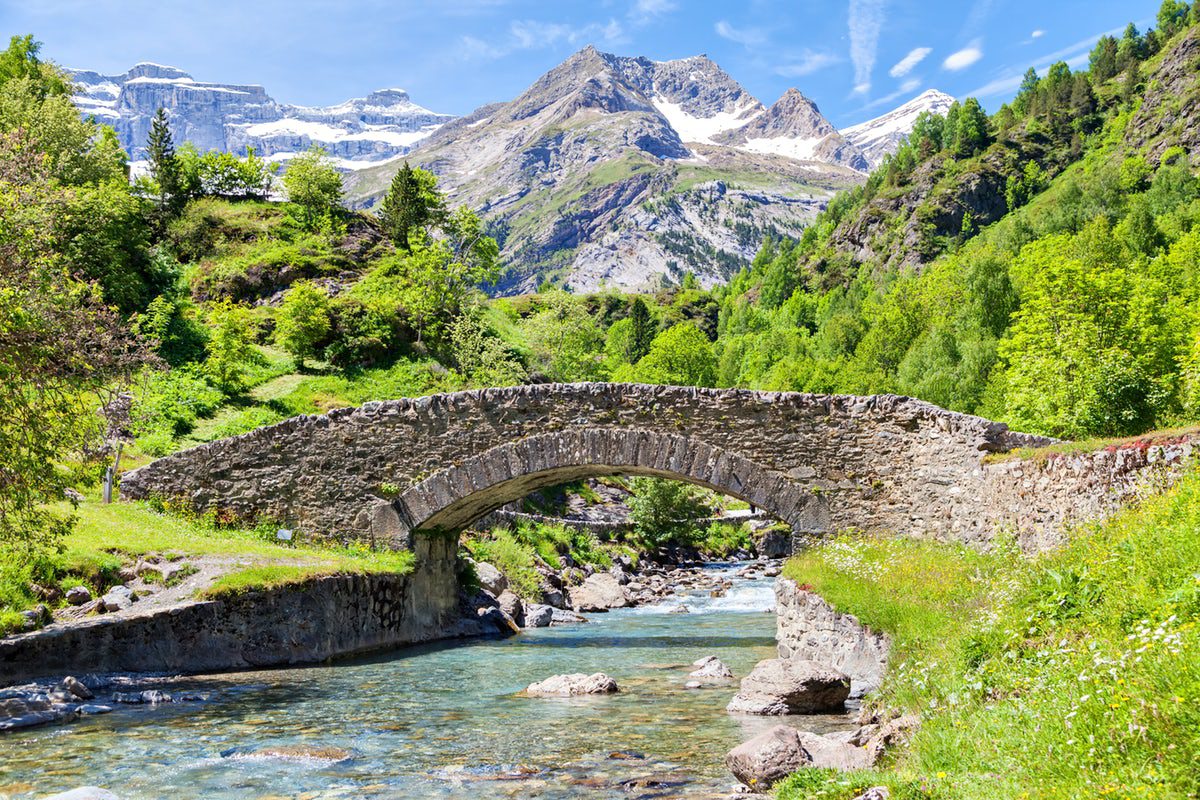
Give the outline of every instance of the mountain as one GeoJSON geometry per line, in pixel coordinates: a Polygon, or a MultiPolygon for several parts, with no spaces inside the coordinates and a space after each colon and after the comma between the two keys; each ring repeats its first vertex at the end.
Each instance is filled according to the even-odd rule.
{"type": "Polygon", "coordinates": [[[141,62],[122,75],[108,76],[89,71],[74,71],[75,101],[81,111],[114,128],[123,146],[136,159],[142,158],[151,118],[160,106],[168,110],[177,144],[189,140],[202,150],[215,149],[244,155],[249,147],[270,160],[285,160],[316,143],[322,145],[347,170],[399,156],[454,117],[433,112],[413,103],[403,89],[386,89],[330,107],[306,107],[277,103],[261,86],[203,83],[178,68],[141,62]]]}
{"type": "MultiPolygon", "coordinates": [[[[496,290],[505,293],[527,292],[549,278],[580,292],[607,287],[639,289],[677,282],[690,270],[706,287],[724,281],[751,259],[765,234],[796,236],[837,190],[864,182],[868,161],[855,144],[842,136],[798,90],[791,90],[768,109],[705,55],[671,61],[615,56],[587,47],[552,69],[511,102],[492,104],[445,125],[414,149],[407,160],[436,172],[452,202],[477,208],[500,243],[507,270],[496,290]]],[[[370,207],[384,195],[396,166],[371,167],[347,176],[348,195],[356,205],[370,207]]]]}
{"type": "Polygon", "coordinates": [[[925,111],[944,116],[955,101],[953,97],[942,92],[931,89],[882,116],[844,129],[841,134],[859,149],[872,169],[877,166],[887,154],[894,152],[903,138],[911,131],[917,117],[925,111]]]}

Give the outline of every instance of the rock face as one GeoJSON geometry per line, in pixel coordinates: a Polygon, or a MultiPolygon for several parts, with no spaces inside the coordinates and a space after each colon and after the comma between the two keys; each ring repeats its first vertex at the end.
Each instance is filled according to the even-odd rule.
{"type": "Polygon", "coordinates": [[[614,693],[619,690],[616,681],[604,673],[595,673],[591,675],[580,673],[556,675],[539,682],[533,683],[526,688],[525,693],[530,696],[572,696],[590,694],[605,694],[614,693]]]}
{"type": "Polygon", "coordinates": [[[740,691],[727,706],[727,710],[733,712],[764,715],[806,714],[840,710],[850,692],[850,680],[845,674],[814,662],[792,659],[769,659],[759,663],[741,683],[740,691]]]}
{"type": "Polygon", "coordinates": [[[202,151],[213,149],[245,155],[249,147],[270,160],[285,160],[318,143],[345,167],[356,168],[402,155],[454,116],[431,112],[413,103],[403,89],[386,89],[330,107],[318,108],[278,104],[261,86],[204,83],[177,68],[142,62],[123,74],[106,76],[92,71],[75,71],[72,76],[76,87],[75,101],[81,112],[115,128],[122,145],[133,159],[143,159],[151,120],[159,107],[165,108],[171,121],[176,146],[190,140],[202,151]]]}
{"type": "Polygon", "coordinates": [[[1133,487],[1151,470],[1180,465],[1190,449],[1136,451],[1142,461],[1124,461],[1103,473],[1029,464],[981,464],[984,453],[1044,445],[1052,440],[1009,432],[1004,425],[896,396],[855,397],[594,383],[523,386],[381,402],[288,421],[177,453],[123,475],[124,497],[186,497],[199,511],[218,506],[243,516],[266,516],[308,532],[337,532],[408,546],[413,530],[456,530],[542,486],[622,471],[661,474],[712,486],[750,502],[802,532],[856,527],[868,531],[897,531],[970,543],[987,542],[996,528],[1011,526],[1023,537],[1083,516],[1082,511],[1116,507],[1110,497],[1118,483],[1133,487]],[[376,488],[386,480],[403,487],[395,502],[379,499],[376,488]],[[999,491],[1025,497],[1019,505],[992,501],[999,491]],[[347,452],[346,458],[327,458],[335,449],[347,452]],[[1051,468],[1055,480],[1039,480],[1051,468]],[[1030,474],[1013,475],[1018,466],[1030,474]]]}
{"type": "Polygon", "coordinates": [[[816,593],[803,590],[791,579],[780,577],[775,583],[778,652],[781,659],[802,659],[828,665],[846,674],[851,680],[850,698],[859,698],[879,688],[886,670],[891,640],[886,634],[872,631],[861,624],[854,616],[839,613],[816,593]]]}
{"type": "Polygon", "coordinates": [[[625,589],[614,576],[608,573],[597,573],[586,578],[580,586],[571,587],[568,592],[570,605],[576,612],[594,612],[629,606],[629,599],[625,589]]]}
{"type": "Polygon", "coordinates": [[[317,662],[336,657],[451,636],[452,625],[459,615],[455,569],[456,542],[446,538],[428,537],[416,543],[416,558],[422,567],[411,575],[342,575],[319,578],[305,584],[172,607],[152,613],[99,617],[0,639],[0,686],[52,673],[95,672],[213,671],[317,662]]]}
{"type": "MultiPolygon", "coordinates": [[[[765,231],[797,233],[825,205],[834,190],[863,182],[867,161],[855,145],[836,131],[812,102],[793,88],[768,109],[706,56],[664,61],[616,56],[587,47],[541,77],[512,102],[487,105],[441,129],[414,150],[410,159],[438,173],[453,202],[475,207],[499,231],[506,272],[496,288],[500,293],[530,292],[549,269],[556,269],[571,290],[592,291],[604,286],[635,289],[679,282],[690,269],[704,286],[722,282],[752,258],[765,231]]],[[[394,165],[358,171],[347,181],[350,199],[367,207],[379,201],[396,170],[394,165]]]]}
{"type": "Polygon", "coordinates": [[[475,570],[481,587],[497,597],[507,589],[508,583],[507,579],[499,569],[487,562],[480,562],[475,564],[475,570]]]}

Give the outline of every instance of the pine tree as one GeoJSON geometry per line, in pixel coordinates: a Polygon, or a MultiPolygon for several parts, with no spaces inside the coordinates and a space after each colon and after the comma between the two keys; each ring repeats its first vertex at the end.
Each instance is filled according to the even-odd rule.
{"type": "Polygon", "coordinates": [[[158,189],[158,206],[161,224],[177,212],[183,199],[180,190],[180,171],[173,144],[173,139],[165,109],[160,106],[152,120],[147,143],[147,149],[150,174],[158,189]]]}
{"type": "Polygon", "coordinates": [[[1098,84],[1108,80],[1118,73],[1118,45],[1115,38],[1106,35],[1101,37],[1092,51],[1089,58],[1089,67],[1093,81],[1098,84]]]}
{"type": "Polygon", "coordinates": [[[628,357],[631,364],[635,364],[648,353],[656,333],[654,329],[654,325],[647,307],[641,297],[636,297],[630,309],[630,318],[632,325],[630,337],[628,357]]]}
{"type": "Polygon", "coordinates": [[[394,177],[388,192],[382,203],[381,218],[395,245],[408,253],[414,244],[412,237],[413,232],[443,223],[447,217],[444,198],[438,190],[436,177],[432,173],[420,168],[413,169],[407,161],[394,177]]]}

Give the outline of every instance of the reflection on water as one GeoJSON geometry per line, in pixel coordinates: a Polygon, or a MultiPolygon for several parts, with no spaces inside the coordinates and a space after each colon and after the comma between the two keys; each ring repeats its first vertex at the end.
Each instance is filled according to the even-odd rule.
{"type": "MultiPolygon", "coordinates": [[[[154,712],[120,711],[70,726],[37,730],[0,739],[0,795],[30,797],[83,785],[105,786],[127,800],[158,798],[522,798],[697,797],[723,795],[734,783],[721,762],[727,749],[780,721],[729,715],[723,711],[737,684],[688,691],[686,665],[705,655],[719,655],[740,678],[759,660],[773,655],[774,616],[764,612],[774,600],[769,581],[737,582],[726,598],[684,597],[693,614],[666,614],[679,600],[661,606],[593,615],[594,625],[530,631],[512,639],[415,648],[331,666],[196,678],[195,686],[215,690],[213,701],[201,706],[168,706],[154,712]],[[609,696],[565,699],[515,697],[525,685],[555,673],[604,671],[617,679],[622,692],[609,696]],[[257,750],[289,748],[287,757],[254,755],[257,750]]],[[[844,717],[805,718],[803,726],[820,732],[848,727],[844,717]]]]}

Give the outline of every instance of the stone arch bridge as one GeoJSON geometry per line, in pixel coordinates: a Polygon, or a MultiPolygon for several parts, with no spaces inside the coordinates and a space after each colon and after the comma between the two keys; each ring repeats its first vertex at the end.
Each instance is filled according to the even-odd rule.
{"type": "Polygon", "coordinates": [[[1004,425],[899,396],[836,396],[585,382],[488,389],[371,403],[318,416],[304,416],[171,455],[125,474],[121,491],[127,498],[165,497],[244,518],[267,518],[311,532],[410,547],[413,532],[458,529],[537,488],[580,478],[618,474],[668,477],[701,485],[748,501],[805,533],[851,528],[893,531],[970,541],[988,538],[997,520],[985,511],[986,480],[980,466],[985,453],[1043,444],[1049,440],[1009,431],[1004,425]]]}

